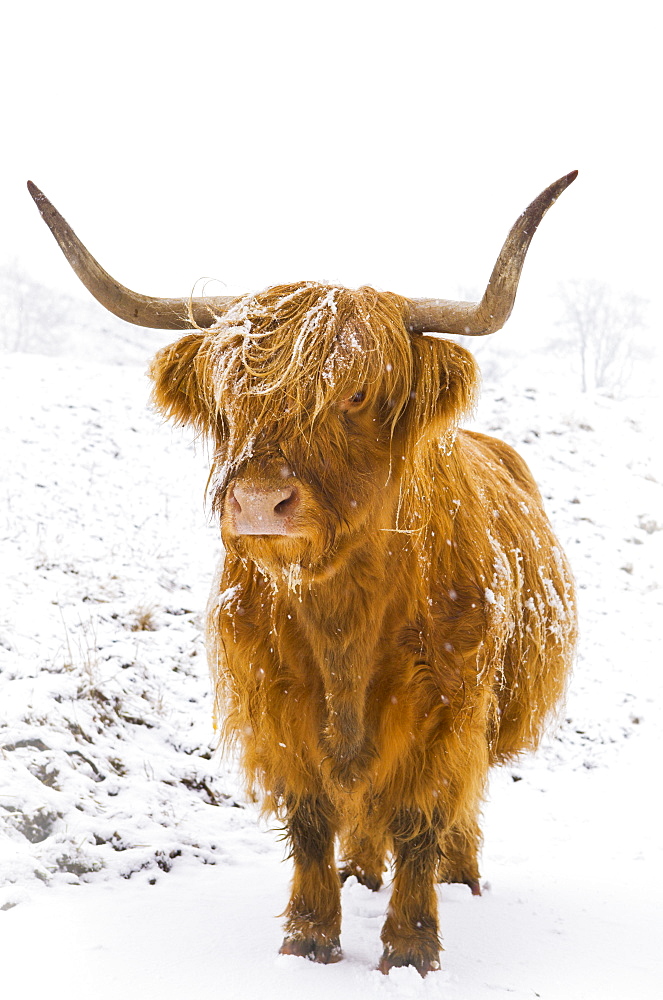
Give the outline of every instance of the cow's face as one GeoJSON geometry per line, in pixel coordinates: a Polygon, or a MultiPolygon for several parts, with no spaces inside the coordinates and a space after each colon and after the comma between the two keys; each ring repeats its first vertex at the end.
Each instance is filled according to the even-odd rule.
{"type": "MultiPolygon", "coordinates": [[[[391,433],[388,401],[362,387],[329,400],[314,419],[301,413],[296,421],[274,419],[269,422],[251,413],[250,424],[256,430],[240,438],[240,452],[233,448],[230,435],[219,447],[212,482],[214,508],[220,513],[225,546],[266,566],[272,562],[317,565],[370,525],[381,524],[397,493],[400,469],[394,469],[396,442],[391,433]]],[[[229,425],[239,417],[235,406],[222,411],[229,425]]],[[[276,410],[288,405],[285,399],[279,395],[276,410]]],[[[250,422],[240,419],[243,426],[250,422]]]]}
{"type": "Polygon", "coordinates": [[[404,326],[405,299],[368,289],[356,291],[309,284],[280,287],[238,302],[213,331],[187,337],[158,355],[152,367],[157,405],[169,414],[194,423],[215,440],[216,453],[211,478],[212,502],[220,517],[225,547],[268,568],[296,564],[321,570],[367,532],[392,526],[402,481],[418,448],[454,428],[460,413],[470,405],[478,376],[471,355],[452,342],[409,335],[404,326]]]}

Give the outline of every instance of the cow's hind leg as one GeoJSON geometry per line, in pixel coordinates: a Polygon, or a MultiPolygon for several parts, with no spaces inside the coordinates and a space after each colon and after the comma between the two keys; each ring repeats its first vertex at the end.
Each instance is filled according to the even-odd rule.
{"type": "Polygon", "coordinates": [[[438,871],[438,878],[440,882],[451,883],[463,883],[469,887],[473,895],[481,896],[480,877],[478,866],[478,853],[481,840],[481,834],[477,822],[469,826],[453,827],[446,832],[442,841],[442,848],[438,871]]]}
{"type": "Polygon", "coordinates": [[[342,866],[339,873],[343,882],[349,877],[354,875],[360,883],[373,891],[377,891],[382,886],[383,878],[383,873],[386,868],[385,857],[387,851],[386,836],[382,831],[377,830],[368,822],[365,827],[356,830],[344,839],[342,847],[342,866]]]}
{"type": "Polygon", "coordinates": [[[286,910],[285,937],[279,953],[306,957],[315,962],[328,963],[339,961],[342,957],[340,946],[340,882],[336,868],[334,854],[334,842],[336,826],[331,805],[325,797],[314,798],[310,797],[292,803],[288,810],[287,832],[294,864],[294,874],[290,901],[286,910]]]}
{"type": "Polygon", "coordinates": [[[381,934],[384,950],[379,966],[380,971],[387,974],[392,967],[413,965],[422,976],[433,970],[439,969],[439,955],[441,944],[438,933],[437,904],[435,885],[440,852],[438,832],[435,827],[423,824],[420,814],[405,811],[398,816],[393,828],[395,875],[387,918],[381,934]]]}

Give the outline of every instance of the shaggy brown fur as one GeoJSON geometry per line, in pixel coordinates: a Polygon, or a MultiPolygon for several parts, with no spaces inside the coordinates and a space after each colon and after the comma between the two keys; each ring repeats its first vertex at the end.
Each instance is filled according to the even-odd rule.
{"type": "Polygon", "coordinates": [[[158,354],[151,368],[156,405],[165,413],[207,434],[216,448],[210,488],[227,552],[208,606],[208,650],[225,740],[238,742],[247,780],[287,825],[295,871],[282,951],[326,962],[340,959],[340,880],[335,867],[335,843],[342,844],[342,878],[350,874],[376,890],[390,856],[395,872],[380,969],[412,964],[423,974],[440,966],[435,881],[464,881],[478,894],[479,815],[489,767],[536,746],[546,721],[561,696],[576,636],[572,581],[526,464],[505,443],[456,428],[473,403],[479,379],[472,355],[452,341],[409,335],[404,324],[408,301],[391,294],[306,283],[279,287],[237,301],[212,330],[192,333],[158,354]],[[277,488],[293,476],[299,501],[294,535],[236,535],[226,499],[237,483],[260,489],[277,488]]]}

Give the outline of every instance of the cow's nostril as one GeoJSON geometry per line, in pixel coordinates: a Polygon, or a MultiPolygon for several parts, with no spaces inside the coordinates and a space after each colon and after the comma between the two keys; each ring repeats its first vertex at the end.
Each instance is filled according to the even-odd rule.
{"type": "Polygon", "coordinates": [[[274,512],[279,515],[285,515],[289,513],[296,504],[297,498],[297,491],[293,489],[290,495],[279,501],[274,507],[274,512]]]}

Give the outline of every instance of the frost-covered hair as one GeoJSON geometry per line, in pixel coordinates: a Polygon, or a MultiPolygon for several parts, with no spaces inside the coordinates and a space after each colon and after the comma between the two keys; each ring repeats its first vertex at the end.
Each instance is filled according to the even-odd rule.
{"type": "MultiPolygon", "coordinates": [[[[236,300],[213,328],[187,335],[157,356],[152,367],[156,405],[170,416],[196,425],[217,447],[216,473],[225,483],[262,442],[293,441],[316,456],[329,452],[329,495],[341,492],[347,479],[338,419],[330,418],[336,405],[361,390],[377,416],[390,447],[399,485],[391,530],[399,533],[402,558],[414,558],[418,569],[408,582],[403,614],[416,624],[412,641],[428,648],[431,659],[420,669],[433,672],[446,695],[436,712],[453,703],[456,721],[446,739],[456,741],[459,768],[471,752],[468,733],[475,731],[471,718],[485,720],[476,732],[490,760],[503,760],[537,744],[544,724],[562,692],[575,635],[572,578],[542,509],[541,498],[524,462],[503,443],[458,429],[458,421],[472,407],[480,379],[472,355],[453,341],[411,334],[406,327],[408,300],[394,294],[305,282],[277,287],[236,300]]],[[[249,719],[234,675],[236,707],[227,717],[226,734],[240,736],[249,719]]],[[[271,778],[247,758],[244,764],[258,783],[270,788],[271,778]]],[[[375,540],[375,560],[386,558],[389,531],[375,540]]],[[[266,702],[262,726],[274,715],[283,729],[285,715],[268,711],[266,702]]],[[[430,814],[436,803],[421,795],[422,814],[430,814]]],[[[281,576],[276,580],[279,600],[289,600],[281,576]]],[[[403,769],[404,780],[416,783],[417,762],[411,772],[403,769]]],[[[484,770],[477,768],[477,782],[483,782],[484,770]]]]}
{"type": "Polygon", "coordinates": [[[354,291],[340,286],[306,282],[275,287],[236,300],[213,328],[189,335],[157,354],[150,371],[156,383],[153,398],[160,409],[180,422],[194,423],[220,449],[227,472],[251,455],[258,435],[275,441],[309,437],[338,402],[361,390],[368,406],[377,407],[380,421],[393,433],[400,422],[419,439],[446,436],[447,445],[461,416],[473,407],[479,375],[471,354],[451,341],[409,335],[405,323],[410,303],[403,297],[364,286],[354,291]]]}

